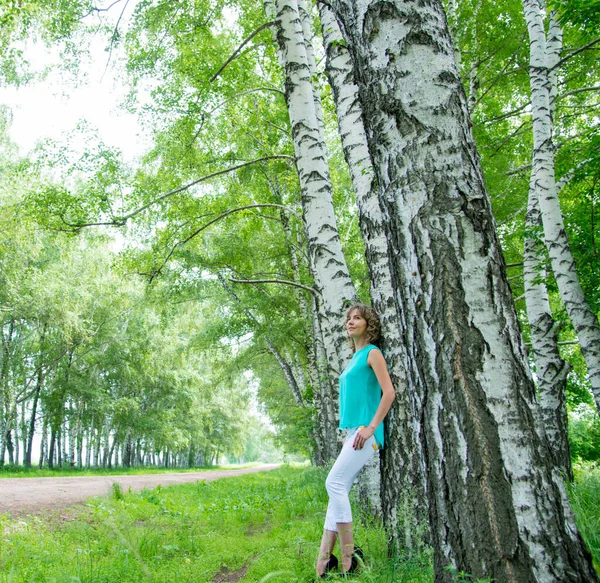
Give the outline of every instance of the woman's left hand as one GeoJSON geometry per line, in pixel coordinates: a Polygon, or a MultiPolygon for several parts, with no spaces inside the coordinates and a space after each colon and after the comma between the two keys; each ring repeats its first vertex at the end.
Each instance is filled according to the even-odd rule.
{"type": "Polygon", "coordinates": [[[374,429],[371,427],[364,427],[363,425],[355,435],[353,446],[354,449],[362,449],[367,440],[371,438],[374,434],[374,429]]]}

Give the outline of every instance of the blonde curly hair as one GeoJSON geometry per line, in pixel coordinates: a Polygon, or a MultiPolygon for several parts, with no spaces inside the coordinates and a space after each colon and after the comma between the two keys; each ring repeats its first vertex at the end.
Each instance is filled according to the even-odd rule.
{"type": "MultiPolygon", "coordinates": [[[[371,344],[377,344],[380,338],[381,326],[379,317],[376,311],[371,307],[361,303],[355,303],[348,308],[346,314],[345,323],[349,320],[351,313],[356,310],[366,320],[367,324],[366,334],[367,342],[371,344]]],[[[355,349],[353,339],[349,337],[348,338],[349,343],[353,350],[355,349]]]]}

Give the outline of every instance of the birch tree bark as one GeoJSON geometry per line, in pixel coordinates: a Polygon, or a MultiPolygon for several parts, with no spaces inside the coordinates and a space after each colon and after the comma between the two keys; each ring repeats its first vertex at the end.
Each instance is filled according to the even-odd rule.
{"type": "Polygon", "coordinates": [[[390,260],[396,301],[405,308],[411,350],[422,384],[411,387],[422,403],[421,433],[427,461],[427,489],[436,581],[453,581],[447,566],[470,573],[474,578],[488,577],[500,582],[598,581],[565,499],[564,484],[554,472],[546,438],[537,431],[535,389],[529,371],[493,219],[469,125],[468,107],[453,57],[454,53],[441,3],[367,0],[335,0],[332,4],[352,56],[366,128],[390,250],[390,260]]]}
{"type": "Polygon", "coordinates": [[[335,376],[339,375],[350,356],[350,350],[345,340],[343,321],[346,306],[356,301],[356,293],[351,281],[341,245],[332,202],[332,189],[328,166],[328,157],[317,113],[305,38],[296,0],[265,0],[265,9],[270,20],[276,21],[276,39],[279,49],[279,58],[285,72],[285,90],[302,196],[303,219],[307,236],[307,245],[316,288],[322,298],[322,307],[325,320],[321,324],[325,348],[330,368],[335,376]]]}
{"type": "MultiPolygon", "coordinates": [[[[566,406],[566,380],[569,366],[560,356],[556,328],[550,307],[546,282],[546,272],[541,258],[544,257],[543,226],[536,185],[536,174],[531,172],[524,247],[524,280],[526,305],[531,335],[533,357],[536,365],[540,403],[544,428],[554,455],[556,465],[569,480],[573,478],[568,437],[568,422],[566,406]]],[[[560,27],[555,18],[551,15],[548,42],[546,46],[546,56],[549,67],[558,62],[562,43],[562,35],[560,27]]],[[[556,93],[556,74],[548,76],[549,101],[552,115],[556,93]]]]}
{"type": "MultiPolygon", "coordinates": [[[[552,101],[550,76],[555,59],[548,59],[547,42],[541,0],[522,0],[530,42],[530,84],[532,107],[534,147],[532,165],[532,182],[536,190],[542,217],[546,242],[553,271],[563,303],[579,339],[582,354],[586,362],[589,378],[597,409],[600,411],[600,328],[596,314],[592,311],[585,297],[578,278],[574,259],[571,253],[563,222],[555,179],[554,152],[552,137],[552,101]]],[[[552,43],[556,43],[556,28],[552,28],[552,43]]]]}
{"type": "Polygon", "coordinates": [[[376,196],[375,172],[371,161],[357,86],[355,82],[351,58],[332,10],[325,3],[318,3],[326,56],[326,72],[333,94],[342,146],[355,192],[359,214],[359,223],[363,236],[371,283],[370,293],[373,305],[381,317],[382,335],[385,340],[385,355],[397,396],[386,422],[387,438],[381,461],[382,481],[381,485],[382,515],[393,546],[397,552],[402,548],[416,548],[427,515],[425,502],[424,459],[418,434],[418,427],[413,421],[421,416],[417,413],[420,405],[408,388],[411,383],[418,382],[402,338],[403,331],[406,332],[402,307],[395,301],[393,284],[388,257],[390,252],[384,226],[383,211],[376,196]]]}
{"type": "Polygon", "coordinates": [[[321,450],[322,454],[321,464],[334,460],[338,455],[337,432],[338,420],[337,391],[327,370],[327,357],[324,344],[319,314],[319,301],[316,296],[312,294],[311,301],[312,331],[314,354],[309,352],[309,370],[313,379],[316,394],[314,402],[317,414],[317,433],[316,438],[322,445],[321,450]]]}
{"type": "Polygon", "coordinates": [[[541,260],[543,242],[540,236],[544,232],[535,189],[533,186],[530,190],[526,222],[526,232],[524,252],[524,274],[525,298],[531,333],[532,349],[538,379],[539,397],[544,428],[556,461],[556,465],[569,479],[573,478],[570,457],[567,426],[566,395],[566,379],[568,371],[568,365],[560,356],[557,340],[556,328],[549,304],[548,293],[545,282],[546,273],[541,260]]]}

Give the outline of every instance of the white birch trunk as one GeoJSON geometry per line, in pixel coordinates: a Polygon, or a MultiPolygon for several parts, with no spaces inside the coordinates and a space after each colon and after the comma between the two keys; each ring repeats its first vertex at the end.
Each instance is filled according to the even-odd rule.
{"type": "Polygon", "coordinates": [[[331,462],[337,457],[339,450],[337,428],[339,424],[339,410],[338,405],[339,393],[337,384],[334,384],[328,370],[327,356],[324,344],[321,323],[323,319],[320,313],[319,302],[313,294],[312,299],[311,309],[313,331],[314,353],[315,360],[314,365],[317,375],[315,387],[315,406],[317,413],[317,441],[322,452],[323,463],[331,462]]]}
{"type": "MultiPolygon", "coordinates": [[[[562,40],[563,36],[561,27],[556,13],[551,10],[548,29],[546,48],[547,60],[549,69],[548,74],[549,78],[550,104],[550,114],[552,119],[555,112],[556,98],[558,94],[558,75],[559,71],[558,66],[563,45],[562,40]]],[[[557,191],[560,192],[560,190],[557,185],[557,191]]]]}
{"type": "Polygon", "coordinates": [[[307,387],[305,369],[302,362],[300,362],[298,357],[293,355],[290,350],[286,350],[286,353],[284,358],[289,364],[292,374],[296,381],[301,399],[302,404],[304,407],[303,399],[302,395],[304,395],[306,391],[307,387]]]}
{"type": "Polygon", "coordinates": [[[43,420],[41,437],[40,446],[40,455],[38,464],[40,469],[45,465],[48,465],[48,426],[47,415],[44,415],[43,420]]]}
{"type": "Polygon", "coordinates": [[[437,1],[418,3],[400,0],[333,0],[332,4],[351,53],[390,246],[390,263],[396,301],[406,309],[408,346],[422,383],[411,387],[422,401],[421,433],[426,454],[429,509],[436,581],[452,581],[449,565],[476,578],[487,577],[500,582],[578,582],[598,580],[564,497],[564,483],[555,475],[545,436],[536,432],[536,399],[493,219],[469,125],[468,107],[453,57],[454,53],[441,3],[437,1]]]}
{"type": "MultiPolygon", "coordinates": [[[[375,175],[369,151],[357,86],[355,82],[351,59],[333,12],[326,4],[318,3],[326,54],[326,71],[333,94],[342,146],[356,196],[359,213],[359,222],[365,243],[365,249],[371,284],[370,293],[373,305],[381,317],[382,335],[385,340],[384,353],[398,395],[386,421],[387,445],[381,454],[383,475],[381,496],[384,522],[396,549],[418,547],[419,533],[426,515],[423,456],[414,419],[420,418],[415,409],[419,404],[411,398],[408,379],[411,368],[402,336],[404,328],[401,309],[394,300],[394,288],[388,258],[389,252],[382,209],[376,196],[375,175]]],[[[365,493],[371,492],[374,487],[370,484],[360,488],[365,493]]]]}
{"type": "Polygon", "coordinates": [[[304,404],[302,395],[302,391],[293,372],[291,365],[281,354],[272,342],[267,338],[265,338],[265,342],[269,350],[280,366],[283,372],[291,392],[297,405],[304,408],[304,404]]]}
{"type": "Polygon", "coordinates": [[[307,238],[307,245],[316,288],[322,297],[323,312],[327,322],[322,324],[323,339],[331,372],[338,376],[351,355],[343,330],[343,321],[346,306],[354,302],[356,297],[342,250],[332,202],[332,189],[328,166],[328,157],[315,105],[315,99],[304,34],[296,0],[265,0],[265,8],[270,19],[276,21],[276,38],[279,48],[279,57],[285,72],[286,80],[286,96],[302,196],[303,216],[307,238]]]}
{"type": "Polygon", "coordinates": [[[67,457],[70,467],[74,469],[76,460],[75,456],[76,446],[77,423],[75,418],[77,414],[76,409],[73,402],[71,400],[69,404],[68,428],[68,432],[65,432],[65,440],[68,433],[68,452],[67,457]]]}
{"type": "Polygon", "coordinates": [[[526,232],[524,252],[524,280],[526,305],[531,334],[533,356],[536,366],[540,404],[544,429],[555,457],[557,467],[571,480],[572,474],[567,428],[566,391],[567,363],[561,358],[557,342],[557,334],[549,303],[547,287],[545,283],[546,273],[542,263],[543,229],[535,188],[530,188],[526,224],[526,232]]]}
{"type": "Polygon", "coordinates": [[[21,429],[19,422],[19,416],[18,407],[15,402],[14,417],[15,421],[14,426],[14,465],[17,466],[19,465],[20,453],[21,429]]]}
{"type": "MultiPolygon", "coordinates": [[[[539,205],[535,174],[532,172],[530,179],[529,199],[526,220],[524,251],[524,276],[525,298],[532,342],[532,354],[535,361],[540,403],[544,428],[554,455],[557,468],[569,479],[573,478],[568,437],[568,423],[566,405],[566,380],[569,366],[560,355],[556,328],[551,312],[546,284],[546,273],[542,260],[544,255],[543,226],[539,205]]],[[[548,62],[550,66],[558,62],[562,45],[562,32],[556,20],[552,16],[549,31],[553,41],[546,44],[548,62]]],[[[551,110],[556,93],[556,74],[548,76],[551,110]]]]}
{"type": "MultiPolygon", "coordinates": [[[[547,43],[542,10],[539,0],[523,0],[523,4],[530,41],[530,83],[532,107],[534,147],[533,158],[532,181],[536,189],[543,222],[546,242],[553,271],[563,303],[579,339],[582,354],[586,362],[590,382],[597,409],[600,411],[600,328],[596,314],[592,311],[583,293],[577,274],[575,262],[570,250],[561,212],[555,178],[554,155],[554,147],[552,141],[552,110],[551,97],[550,64],[555,64],[555,58],[548,58],[547,43]]],[[[552,30],[552,42],[556,42],[556,24],[552,30]]],[[[550,54],[557,52],[551,50],[550,54]]]]}
{"type": "Polygon", "coordinates": [[[313,33],[313,18],[311,13],[312,3],[310,9],[306,0],[297,0],[298,12],[300,18],[305,45],[308,68],[313,89],[313,95],[318,128],[320,133],[320,139],[325,142],[324,129],[323,112],[321,98],[321,86],[319,82],[319,72],[317,68],[315,53],[313,45],[314,34],[313,33]]]}

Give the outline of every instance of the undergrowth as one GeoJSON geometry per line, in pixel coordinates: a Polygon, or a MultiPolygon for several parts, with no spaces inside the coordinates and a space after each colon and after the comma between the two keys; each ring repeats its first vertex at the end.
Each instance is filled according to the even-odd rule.
{"type": "MultiPolygon", "coordinates": [[[[198,482],[133,493],[116,488],[110,498],[92,498],[86,506],[73,508],[66,512],[10,520],[7,516],[0,517],[0,583],[210,583],[238,581],[306,582],[314,580],[314,560],[318,552],[327,500],[324,484],[326,475],[323,469],[285,467],[278,470],[212,482],[198,482]]],[[[355,581],[425,583],[432,581],[431,558],[427,553],[391,560],[386,557],[386,538],[383,529],[375,525],[363,526],[357,521],[355,527],[356,539],[366,554],[365,568],[355,581]]]]}
{"type": "Polygon", "coordinates": [[[600,467],[595,463],[584,465],[575,465],[575,481],[570,488],[570,496],[578,527],[592,555],[596,569],[600,574],[600,467]]]}
{"type": "MultiPolygon", "coordinates": [[[[327,500],[324,484],[326,473],[324,469],[284,467],[278,470],[212,482],[198,482],[133,493],[115,487],[110,498],[91,498],[87,504],[65,511],[14,519],[0,515],[0,583],[228,583],[238,581],[295,583],[314,581],[314,560],[318,552],[327,500]]],[[[363,518],[355,511],[355,539],[365,552],[365,567],[351,581],[379,583],[429,583],[433,581],[432,556],[430,549],[387,558],[385,532],[374,520],[363,518]]],[[[598,565],[600,557],[600,470],[578,472],[576,482],[570,489],[579,527],[598,565]]],[[[470,575],[460,572],[453,575],[456,582],[475,581],[470,575]]]]}

